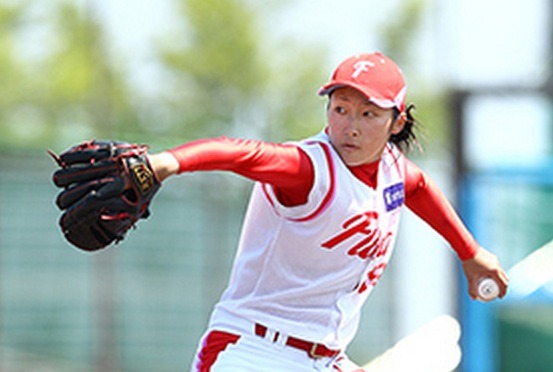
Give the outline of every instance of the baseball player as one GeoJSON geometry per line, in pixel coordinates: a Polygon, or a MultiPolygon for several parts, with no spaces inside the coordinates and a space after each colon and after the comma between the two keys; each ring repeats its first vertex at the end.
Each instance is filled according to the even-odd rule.
{"type": "Polygon", "coordinates": [[[404,152],[416,143],[412,105],[406,105],[406,86],[403,74],[394,61],[379,53],[366,53],[353,56],[340,63],[328,83],[318,93],[328,97],[326,126],[318,135],[293,143],[276,143],[223,137],[193,141],[161,153],[149,155],[150,163],[159,180],[185,172],[220,170],[234,172],[255,181],[228,287],[213,310],[207,330],[201,341],[191,371],[340,371],[348,345],[356,333],[361,308],[387,266],[394,247],[402,210],[405,205],[444,237],[459,257],[469,285],[469,295],[476,299],[478,281],[483,277],[492,277],[500,285],[500,298],[506,294],[508,279],[496,256],[479,246],[442,193],[427,175],[405,156],[404,152]]]}

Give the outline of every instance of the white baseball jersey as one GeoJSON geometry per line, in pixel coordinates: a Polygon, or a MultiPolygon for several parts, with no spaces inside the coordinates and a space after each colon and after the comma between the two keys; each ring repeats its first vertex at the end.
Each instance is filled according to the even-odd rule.
{"type": "Polygon", "coordinates": [[[255,183],[245,220],[239,246],[229,284],[212,315],[209,327],[238,332],[252,332],[243,324],[261,323],[284,334],[324,344],[330,349],[345,349],[356,333],[359,321],[360,308],[380,277],[391,255],[398,227],[401,207],[404,199],[404,157],[394,146],[388,145],[384,151],[378,169],[377,187],[373,189],[355,177],[332,147],[326,134],[322,133],[299,144],[314,163],[315,179],[306,204],[289,208],[279,203],[270,184],[255,183]]]}

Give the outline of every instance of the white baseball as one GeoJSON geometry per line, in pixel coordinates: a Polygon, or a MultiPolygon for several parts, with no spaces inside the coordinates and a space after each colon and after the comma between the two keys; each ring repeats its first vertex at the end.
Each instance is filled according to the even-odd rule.
{"type": "Polygon", "coordinates": [[[479,283],[478,288],[478,299],[484,302],[488,302],[494,300],[499,294],[499,286],[495,280],[491,278],[487,277],[482,279],[479,283]]]}

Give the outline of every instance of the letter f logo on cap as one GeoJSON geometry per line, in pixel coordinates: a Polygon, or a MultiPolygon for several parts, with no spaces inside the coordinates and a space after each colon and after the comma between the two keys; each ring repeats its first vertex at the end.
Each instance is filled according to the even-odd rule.
{"type": "Polygon", "coordinates": [[[374,67],[375,65],[373,62],[369,61],[358,61],[353,65],[354,71],[351,76],[353,78],[358,78],[361,73],[364,72],[369,71],[369,67],[374,67]]]}

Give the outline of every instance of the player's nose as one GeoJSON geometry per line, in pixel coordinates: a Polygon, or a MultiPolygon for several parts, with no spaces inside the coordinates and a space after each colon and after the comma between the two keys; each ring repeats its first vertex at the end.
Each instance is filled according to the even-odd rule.
{"type": "Polygon", "coordinates": [[[354,117],[349,117],[351,118],[348,118],[346,123],[345,126],[345,133],[349,136],[356,137],[360,135],[359,119],[358,121],[358,119],[354,117]]]}

